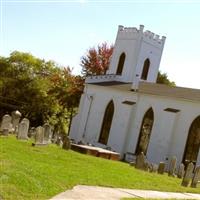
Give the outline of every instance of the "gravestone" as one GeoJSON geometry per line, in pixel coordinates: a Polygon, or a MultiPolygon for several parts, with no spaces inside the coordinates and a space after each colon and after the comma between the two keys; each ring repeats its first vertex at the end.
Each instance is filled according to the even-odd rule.
{"type": "Polygon", "coordinates": [[[68,136],[64,136],[63,141],[63,143],[62,148],[66,150],[69,150],[71,147],[71,142],[68,136]]]}
{"type": "Polygon", "coordinates": [[[197,166],[195,170],[195,172],[192,180],[191,187],[196,188],[198,183],[200,180],[200,166],[197,166]]]}
{"type": "Polygon", "coordinates": [[[13,128],[15,133],[17,133],[20,119],[21,117],[21,113],[17,110],[15,111],[14,111],[11,113],[12,119],[13,128]]]}
{"type": "Polygon", "coordinates": [[[44,128],[40,126],[36,128],[35,140],[35,144],[33,145],[41,145],[45,144],[44,141],[44,128]]]}
{"type": "Polygon", "coordinates": [[[29,138],[34,138],[32,137],[36,138],[35,137],[36,132],[35,127],[31,127],[29,130],[28,135],[29,138]]]}
{"type": "Polygon", "coordinates": [[[52,136],[51,126],[50,125],[46,123],[46,124],[43,125],[44,131],[44,143],[50,143],[51,141],[51,134],[52,136]]]}
{"type": "Polygon", "coordinates": [[[158,165],[153,163],[152,166],[152,172],[155,172],[153,173],[157,172],[158,168],[158,165]]]}
{"type": "Polygon", "coordinates": [[[174,156],[173,156],[170,163],[169,167],[168,176],[173,176],[174,177],[175,176],[175,172],[176,168],[177,158],[174,156]]]}
{"type": "Polygon", "coordinates": [[[158,174],[164,174],[165,170],[165,163],[164,162],[160,162],[158,168],[158,174]]]}
{"type": "Polygon", "coordinates": [[[135,168],[143,170],[145,170],[145,157],[143,152],[140,153],[140,154],[136,156],[136,161],[135,168]]]}
{"type": "Polygon", "coordinates": [[[10,115],[7,114],[3,116],[2,119],[0,130],[1,131],[5,130],[3,129],[8,129],[9,132],[12,132],[13,131],[13,127],[11,121],[12,123],[12,119],[10,115]]]}
{"type": "Polygon", "coordinates": [[[178,178],[183,178],[185,171],[185,167],[183,163],[181,163],[178,170],[177,175],[178,178]]]}
{"type": "Polygon", "coordinates": [[[0,135],[7,136],[8,136],[9,132],[9,130],[5,128],[4,128],[1,133],[0,135]]]}
{"type": "Polygon", "coordinates": [[[23,140],[27,140],[28,138],[28,124],[24,121],[22,121],[19,125],[17,136],[17,139],[23,140]]]}
{"type": "Polygon", "coordinates": [[[55,143],[59,146],[62,146],[63,144],[62,137],[61,136],[57,136],[56,141],[55,143]]]}
{"type": "Polygon", "coordinates": [[[187,187],[189,184],[192,177],[193,171],[194,170],[194,166],[192,162],[190,163],[189,163],[185,172],[181,185],[187,187]]]}

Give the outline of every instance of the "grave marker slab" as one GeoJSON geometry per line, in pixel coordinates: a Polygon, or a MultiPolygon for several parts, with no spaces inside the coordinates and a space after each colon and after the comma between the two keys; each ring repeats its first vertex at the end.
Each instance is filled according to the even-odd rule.
{"type": "Polygon", "coordinates": [[[11,121],[12,123],[12,119],[10,115],[7,114],[3,116],[2,119],[0,130],[1,131],[5,130],[3,129],[8,129],[9,132],[12,132],[13,131],[13,127],[11,121]]]}
{"type": "Polygon", "coordinates": [[[185,172],[185,174],[182,181],[181,185],[187,187],[189,184],[192,177],[193,172],[194,168],[194,167],[193,163],[189,163],[185,172]]]}
{"type": "Polygon", "coordinates": [[[183,178],[185,171],[185,167],[183,163],[181,163],[178,170],[177,175],[178,178],[183,178]]]}
{"type": "Polygon", "coordinates": [[[165,163],[164,162],[160,162],[158,168],[158,174],[164,174],[165,170],[165,163]]]}
{"type": "Polygon", "coordinates": [[[173,156],[170,162],[168,174],[168,176],[173,176],[174,177],[175,176],[175,172],[176,168],[177,158],[174,156],[173,156]]]}
{"type": "Polygon", "coordinates": [[[191,187],[196,188],[198,183],[200,180],[200,166],[197,166],[195,170],[191,185],[191,187]]]}
{"type": "Polygon", "coordinates": [[[29,120],[25,118],[20,122],[20,123],[18,128],[17,139],[26,139],[24,140],[28,139],[28,134],[29,124],[29,120]]]}

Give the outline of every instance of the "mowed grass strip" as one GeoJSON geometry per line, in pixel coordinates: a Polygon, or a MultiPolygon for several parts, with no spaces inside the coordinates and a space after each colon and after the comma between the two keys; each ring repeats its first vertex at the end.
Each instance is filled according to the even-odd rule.
{"type": "Polygon", "coordinates": [[[31,147],[31,141],[19,141],[13,135],[8,137],[0,137],[0,199],[2,198],[7,200],[12,199],[35,199],[47,199],[76,185],[92,185],[113,187],[141,189],[165,191],[178,192],[185,192],[200,193],[200,187],[196,188],[186,188],[180,186],[182,180],[175,178],[169,177],[166,175],[160,175],[141,171],[129,166],[128,164],[85,155],[76,152],[63,150],[62,148],[52,144],[52,145],[40,147],[31,147]]]}

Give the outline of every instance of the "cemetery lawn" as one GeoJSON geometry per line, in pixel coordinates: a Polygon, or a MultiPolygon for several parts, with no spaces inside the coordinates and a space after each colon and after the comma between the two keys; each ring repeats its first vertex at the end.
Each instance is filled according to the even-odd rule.
{"type": "Polygon", "coordinates": [[[180,186],[181,180],[176,178],[169,177],[166,175],[160,175],[141,171],[129,166],[128,164],[122,162],[112,161],[81,154],[76,152],[63,150],[62,148],[52,144],[48,146],[38,147],[31,147],[31,141],[20,141],[15,138],[15,136],[9,136],[7,137],[0,137],[0,199],[12,200],[14,199],[21,200],[30,199],[34,200],[39,199],[47,199],[76,185],[92,185],[114,187],[140,189],[179,192],[183,192],[200,193],[200,187],[196,188],[186,188],[180,186]]]}

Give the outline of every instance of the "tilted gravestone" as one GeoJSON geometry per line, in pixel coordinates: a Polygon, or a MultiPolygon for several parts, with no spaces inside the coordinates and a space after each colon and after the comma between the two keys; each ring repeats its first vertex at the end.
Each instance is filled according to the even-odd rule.
{"type": "Polygon", "coordinates": [[[164,174],[165,170],[165,163],[164,162],[160,162],[158,168],[158,174],[164,174]]]}
{"type": "Polygon", "coordinates": [[[174,156],[173,156],[170,162],[168,174],[168,176],[175,176],[175,172],[176,168],[177,158],[174,156]]]}
{"type": "Polygon", "coordinates": [[[200,180],[200,166],[197,166],[195,170],[195,172],[192,180],[191,187],[196,188],[198,183],[200,180]]]}
{"type": "Polygon", "coordinates": [[[187,187],[189,184],[192,177],[193,172],[194,168],[194,166],[192,162],[190,163],[189,163],[187,167],[182,181],[181,185],[187,187]]]}
{"type": "Polygon", "coordinates": [[[43,125],[44,131],[44,143],[50,143],[51,141],[51,137],[52,133],[51,126],[49,124],[45,124],[43,125]]]}
{"type": "Polygon", "coordinates": [[[18,111],[14,111],[11,113],[12,119],[13,128],[15,133],[17,133],[20,119],[21,117],[21,113],[17,110],[18,111]]]}
{"type": "Polygon", "coordinates": [[[24,140],[28,139],[28,132],[29,126],[29,122],[26,121],[28,120],[22,120],[20,123],[18,128],[17,139],[23,139],[21,140],[26,139],[24,140]]]}
{"type": "Polygon", "coordinates": [[[144,153],[142,151],[138,156],[137,154],[136,161],[135,168],[143,170],[145,170],[146,166],[144,153]]]}
{"type": "Polygon", "coordinates": [[[63,143],[62,148],[66,150],[69,150],[71,147],[71,142],[68,136],[64,136],[63,141],[63,143]]]}
{"type": "Polygon", "coordinates": [[[178,178],[183,178],[185,171],[185,167],[183,163],[181,163],[178,170],[177,175],[178,178]]]}
{"type": "Polygon", "coordinates": [[[4,129],[8,129],[9,132],[12,132],[13,131],[12,120],[11,116],[7,114],[3,116],[1,124],[0,131],[3,131],[4,129]]]}
{"type": "Polygon", "coordinates": [[[40,126],[36,128],[35,140],[35,144],[33,145],[41,145],[45,144],[44,141],[44,128],[40,126]]]}

